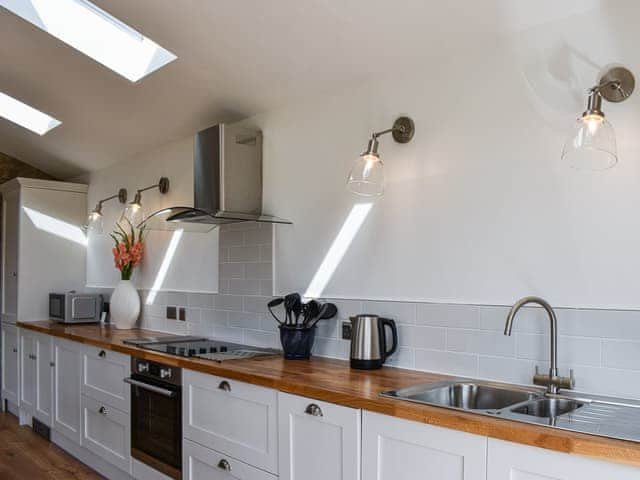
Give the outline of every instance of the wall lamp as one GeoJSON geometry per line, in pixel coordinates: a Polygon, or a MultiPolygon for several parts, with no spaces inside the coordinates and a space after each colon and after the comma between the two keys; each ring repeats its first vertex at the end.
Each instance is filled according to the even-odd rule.
{"type": "Polygon", "coordinates": [[[398,143],[404,144],[410,142],[414,136],[415,128],[413,120],[408,117],[400,117],[394,121],[392,128],[378,132],[373,133],[366,149],[355,161],[348,178],[347,185],[348,190],[358,195],[370,197],[383,195],[384,191],[384,174],[383,163],[378,152],[378,137],[386,134],[391,133],[394,140],[398,143]]]}
{"type": "Polygon", "coordinates": [[[618,162],[616,138],[613,126],[606,120],[602,107],[603,99],[613,103],[619,103],[628,99],[634,91],[635,81],[633,74],[624,67],[617,66],[607,70],[600,78],[597,85],[588,90],[587,105],[586,109],[579,118],[564,146],[561,158],[569,162],[572,167],[581,170],[601,171],[612,167],[618,162]]]}
{"type": "Polygon", "coordinates": [[[170,181],[169,181],[168,177],[161,177],[158,183],[137,190],[133,201],[127,205],[122,215],[122,219],[127,219],[132,225],[137,226],[141,224],[144,218],[141,200],[142,192],[157,188],[161,194],[166,194],[169,190],[170,181]]]}
{"type": "Polygon", "coordinates": [[[86,231],[100,234],[103,233],[103,217],[102,208],[104,203],[117,198],[120,204],[124,204],[127,200],[127,190],[124,188],[119,188],[118,193],[100,200],[88,217],[85,226],[86,231]]]}

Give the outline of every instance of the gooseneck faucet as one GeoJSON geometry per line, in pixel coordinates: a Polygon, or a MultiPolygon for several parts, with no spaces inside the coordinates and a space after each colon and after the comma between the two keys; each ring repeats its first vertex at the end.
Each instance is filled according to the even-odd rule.
{"type": "Polygon", "coordinates": [[[550,367],[548,376],[539,374],[537,366],[533,380],[534,384],[547,386],[547,393],[556,394],[559,388],[573,389],[574,383],[573,370],[570,371],[570,377],[562,377],[558,376],[557,356],[557,319],[554,311],[550,304],[542,298],[533,296],[528,296],[517,301],[511,308],[507,316],[504,335],[510,336],[512,331],[513,321],[516,315],[521,308],[528,304],[536,304],[544,308],[549,318],[550,324],[550,367]]]}

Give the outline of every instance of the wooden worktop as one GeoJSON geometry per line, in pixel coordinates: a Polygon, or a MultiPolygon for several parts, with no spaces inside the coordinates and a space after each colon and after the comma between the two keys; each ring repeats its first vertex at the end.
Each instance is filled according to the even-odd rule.
{"type": "Polygon", "coordinates": [[[168,334],[146,330],[122,330],[96,325],[64,325],[48,321],[17,323],[19,327],[127,354],[133,356],[279,390],[285,392],[437,426],[449,428],[498,439],[640,467],[640,444],[631,442],[560,430],[441,408],[422,405],[380,397],[378,393],[418,384],[440,381],[451,377],[428,373],[388,367],[373,371],[352,370],[346,361],[318,358],[305,361],[287,361],[280,357],[267,357],[219,362],[173,356],[125,345],[123,339],[151,336],[160,336],[168,334]]]}

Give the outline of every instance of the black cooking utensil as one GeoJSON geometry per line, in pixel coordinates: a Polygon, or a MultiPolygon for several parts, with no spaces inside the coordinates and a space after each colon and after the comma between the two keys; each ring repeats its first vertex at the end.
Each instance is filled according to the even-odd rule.
{"type": "Polygon", "coordinates": [[[324,320],[333,318],[337,315],[338,311],[337,306],[332,303],[328,303],[324,305],[327,307],[325,311],[319,318],[320,320],[324,320]]]}
{"type": "Polygon", "coordinates": [[[287,318],[286,323],[293,326],[293,317],[292,315],[295,308],[296,310],[301,303],[301,299],[300,294],[296,293],[290,293],[284,297],[284,304],[287,318]]]}
{"type": "Polygon", "coordinates": [[[268,302],[267,306],[270,313],[273,317],[280,325],[284,325],[286,323],[281,320],[278,317],[273,311],[272,308],[273,308],[280,305],[284,302],[285,299],[283,297],[279,297],[274,299],[269,302],[268,302]]]}
{"type": "Polygon", "coordinates": [[[326,312],[329,308],[329,304],[323,304],[316,316],[314,317],[308,322],[307,327],[309,328],[313,328],[316,324],[326,313],[326,312]]]}
{"type": "Polygon", "coordinates": [[[320,308],[320,304],[315,300],[311,300],[304,305],[303,326],[307,326],[308,322],[317,315],[320,308]]]}

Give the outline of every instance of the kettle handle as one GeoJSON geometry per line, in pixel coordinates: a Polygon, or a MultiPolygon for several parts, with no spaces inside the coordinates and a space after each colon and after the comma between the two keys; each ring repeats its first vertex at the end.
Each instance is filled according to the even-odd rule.
{"type": "Polygon", "coordinates": [[[387,352],[386,347],[386,335],[385,338],[384,350],[385,359],[390,356],[396,351],[398,344],[398,336],[396,324],[394,320],[385,318],[380,319],[383,329],[388,326],[390,328],[392,335],[392,346],[387,352]]]}

